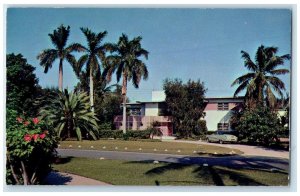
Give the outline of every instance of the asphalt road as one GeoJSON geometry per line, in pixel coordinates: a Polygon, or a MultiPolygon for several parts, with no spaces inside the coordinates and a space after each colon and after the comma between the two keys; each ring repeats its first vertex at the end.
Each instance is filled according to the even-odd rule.
{"type": "Polygon", "coordinates": [[[206,157],[192,156],[182,155],[160,154],[148,153],[128,152],[106,151],[89,150],[61,149],[57,149],[58,155],[61,156],[82,157],[93,158],[100,158],[117,160],[136,161],[155,161],[175,163],[192,164],[203,164],[223,166],[234,168],[248,168],[252,169],[275,170],[279,170],[287,172],[289,171],[289,160],[287,159],[269,157],[257,156],[238,156],[238,155],[222,157],[206,157]]]}

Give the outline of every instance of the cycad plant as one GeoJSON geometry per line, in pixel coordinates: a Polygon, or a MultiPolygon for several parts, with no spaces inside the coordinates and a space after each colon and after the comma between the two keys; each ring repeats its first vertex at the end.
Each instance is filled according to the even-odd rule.
{"type": "Polygon", "coordinates": [[[98,128],[97,119],[94,113],[90,109],[89,101],[89,97],[86,93],[80,92],[68,92],[68,90],[64,90],[64,92],[59,92],[54,96],[49,99],[49,104],[45,105],[40,111],[41,118],[45,120],[49,124],[53,126],[57,133],[59,137],[64,138],[70,138],[76,134],[78,140],[82,141],[82,133],[88,133],[95,141],[97,138],[98,128]]]}

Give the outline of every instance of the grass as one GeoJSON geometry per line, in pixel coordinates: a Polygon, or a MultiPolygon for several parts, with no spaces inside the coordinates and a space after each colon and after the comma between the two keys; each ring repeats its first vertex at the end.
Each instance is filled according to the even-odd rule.
{"type": "Polygon", "coordinates": [[[59,148],[68,149],[84,149],[95,150],[118,151],[138,152],[149,153],[171,154],[190,155],[198,155],[205,156],[209,155],[218,156],[236,154],[240,154],[244,153],[235,149],[228,148],[209,145],[202,145],[186,143],[162,142],[152,141],[154,142],[146,141],[135,141],[113,140],[105,140],[89,141],[86,140],[82,141],[64,141],[60,142],[59,148]]]}
{"type": "Polygon", "coordinates": [[[62,163],[53,165],[54,169],[63,172],[71,173],[106,182],[115,185],[151,185],[155,186],[164,185],[177,185],[200,186],[234,186],[238,185],[251,186],[288,186],[288,175],[285,173],[277,173],[265,171],[242,169],[238,169],[216,166],[210,166],[206,167],[198,165],[189,165],[173,163],[159,163],[155,164],[151,162],[132,162],[116,160],[104,160],[85,158],[77,158],[67,157],[69,158],[63,158],[62,163]]]}

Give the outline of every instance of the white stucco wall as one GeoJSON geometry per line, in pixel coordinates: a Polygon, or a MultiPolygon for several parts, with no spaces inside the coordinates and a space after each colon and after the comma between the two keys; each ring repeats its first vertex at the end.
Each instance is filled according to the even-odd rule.
{"type": "Polygon", "coordinates": [[[145,116],[158,116],[159,111],[158,107],[158,103],[146,103],[145,106],[145,116]]]}
{"type": "MultiPolygon", "coordinates": [[[[229,123],[229,121],[232,115],[232,112],[229,110],[225,111],[211,110],[209,111],[205,111],[206,115],[204,119],[205,120],[206,120],[207,127],[208,131],[216,131],[218,128],[218,123],[229,123]]],[[[229,130],[231,130],[230,125],[229,126],[229,130]]]]}

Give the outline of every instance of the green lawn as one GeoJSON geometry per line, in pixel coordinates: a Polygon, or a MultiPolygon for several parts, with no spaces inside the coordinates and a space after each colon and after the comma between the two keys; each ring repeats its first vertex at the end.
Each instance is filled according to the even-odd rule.
{"type": "Polygon", "coordinates": [[[241,154],[244,152],[234,149],[221,147],[208,145],[202,145],[186,143],[165,142],[161,142],[155,141],[154,142],[148,141],[135,141],[113,140],[106,140],[88,141],[64,141],[60,142],[59,148],[70,149],[86,149],[95,150],[118,151],[140,152],[153,153],[175,154],[188,155],[211,155],[216,156],[236,154],[241,154]]]}
{"type": "Polygon", "coordinates": [[[288,185],[288,175],[284,173],[274,173],[265,171],[242,169],[233,169],[217,166],[207,167],[196,165],[190,165],[170,163],[161,163],[155,164],[151,162],[134,162],[115,160],[106,160],[83,158],[63,158],[61,163],[53,165],[54,169],[63,172],[71,173],[106,182],[115,185],[176,185],[203,186],[218,185],[233,186],[237,185],[256,186],[284,186],[288,185]]]}

